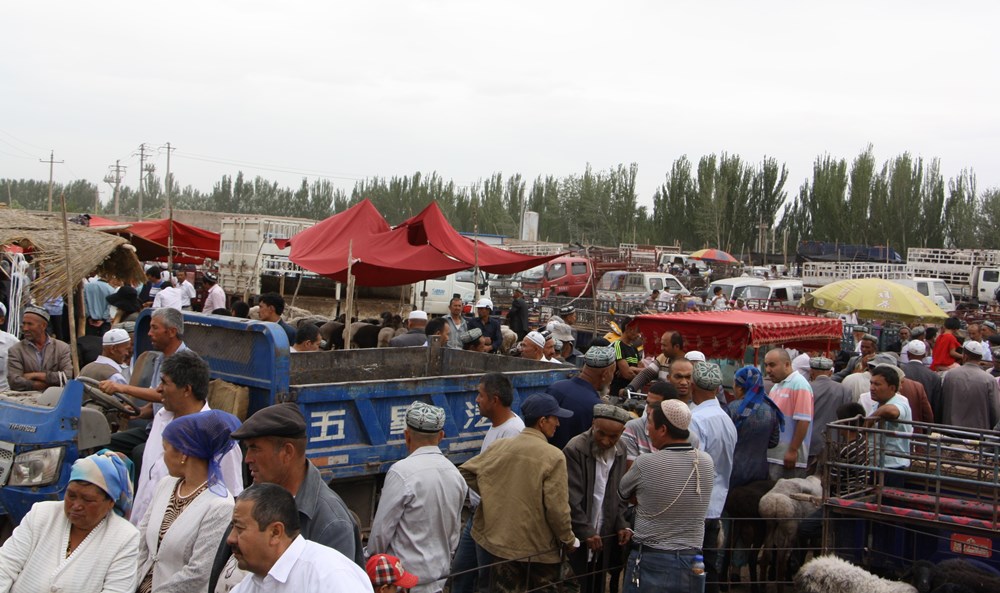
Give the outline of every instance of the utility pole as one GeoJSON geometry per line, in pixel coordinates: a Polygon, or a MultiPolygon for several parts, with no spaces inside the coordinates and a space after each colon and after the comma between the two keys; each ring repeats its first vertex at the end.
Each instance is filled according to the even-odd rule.
{"type": "Polygon", "coordinates": [[[140,166],[140,180],[138,200],[138,219],[141,223],[144,215],[143,210],[144,184],[146,175],[155,171],[155,166],[151,164],[146,166],[145,162],[149,155],[145,143],[142,143],[139,148],[140,166]]]}
{"type": "Polygon", "coordinates": [[[95,187],[95,201],[93,213],[95,216],[99,214],[100,204],[100,194],[101,190],[97,187],[95,187]]]}
{"type": "Polygon", "coordinates": [[[118,217],[120,213],[119,206],[119,189],[123,174],[126,169],[126,167],[120,165],[120,160],[116,160],[115,165],[109,166],[109,170],[113,170],[115,176],[109,175],[104,176],[104,181],[109,184],[113,184],[114,190],[113,198],[114,202],[114,215],[118,217]]]}
{"type": "Polygon", "coordinates": [[[65,162],[61,160],[59,161],[54,161],[54,151],[50,151],[50,160],[43,160],[39,159],[39,162],[50,164],[50,174],[48,198],[48,212],[52,212],[53,183],[54,164],[58,163],[61,164],[65,162]]]}
{"type": "Polygon", "coordinates": [[[171,209],[171,186],[172,186],[170,174],[170,157],[171,151],[176,149],[176,147],[172,148],[170,142],[167,142],[165,146],[167,153],[165,187],[165,191],[166,195],[165,204],[168,211],[171,209]]]}

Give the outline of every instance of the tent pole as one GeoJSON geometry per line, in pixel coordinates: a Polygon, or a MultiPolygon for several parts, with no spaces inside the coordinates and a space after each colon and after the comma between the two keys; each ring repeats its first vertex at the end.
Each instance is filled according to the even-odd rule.
{"type": "Polygon", "coordinates": [[[353,305],[354,281],[354,277],[352,273],[353,255],[353,238],[349,243],[349,248],[347,274],[347,310],[345,316],[345,322],[344,345],[345,350],[350,350],[351,346],[351,337],[353,305]]]}
{"type": "Polygon", "coordinates": [[[71,358],[73,367],[73,377],[78,376],[80,371],[79,356],[77,345],[77,336],[76,327],[74,321],[75,316],[74,285],[72,278],[70,260],[70,252],[65,193],[62,191],[61,196],[64,248],[64,261],[66,277],[65,282],[65,287],[68,310],[71,328],[69,337],[71,358]]]}
{"type": "Polygon", "coordinates": [[[173,261],[174,239],[174,229],[173,210],[171,205],[168,211],[169,220],[168,221],[169,226],[168,235],[168,269],[173,275],[173,261]]]}

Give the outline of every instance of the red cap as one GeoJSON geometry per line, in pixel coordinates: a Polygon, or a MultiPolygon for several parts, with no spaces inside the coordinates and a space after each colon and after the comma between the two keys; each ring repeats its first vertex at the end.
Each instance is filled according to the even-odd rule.
{"type": "Polygon", "coordinates": [[[394,584],[405,589],[412,588],[418,584],[418,577],[404,570],[399,559],[393,556],[385,554],[378,554],[370,557],[365,568],[373,586],[379,586],[389,584],[394,584]]]}

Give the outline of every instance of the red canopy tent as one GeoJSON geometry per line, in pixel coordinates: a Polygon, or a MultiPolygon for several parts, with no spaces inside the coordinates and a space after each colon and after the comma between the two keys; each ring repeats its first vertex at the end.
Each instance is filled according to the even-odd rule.
{"type": "Polygon", "coordinates": [[[126,226],[132,223],[122,222],[117,221],[94,215],[89,215],[88,222],[88,227],[126,226]]]}
{"type": "Polygon", "coordinates": [[[504,250],[468,238],[457,232],[448,222],[436,202],[431,202],[423,211],[394,228],[393,233],[406,233],[408,242],[412,245],[429,245],[454,259],[466,262],[466,268],[476,266],[489,273],[504,274],[512,274],[538,265],[565,254],[559,254],[535,257],[504,250]]]}
{"type": "Polygon", "coordinates": [[[636,320],[643,335],[646,356],[654,356],[659,353],[659,338],[666,330],[677,331],[683,336],[685,349],[702,351],[708,358],[743,360],[748,347],[775,346],[781,345],[801,350],[833,351],[838,349],[842,335],[842,321],[838,318],[825,318],[802,315],[730,310],[647,315],[636,316],[636,320]]]}
{"type": "Polygon", "coordinates": [[[346,283],[349,247],[354,260],[351,270],[357,284],[363,286],[393,286],[412,283],[464,270],[475,266],[478,258],[479,267],[487,272],[511,273],[532,267],[558,256],[532,257],[504,251],[475,241],[462,236],[449,225],[437,205],[433,202],[421,213],[392,229],[370,201],[366,199],[347,210],[329,218],[285,241],[277,242],[279,247],[291,246],[290,260],[303,268],[346,283]]]}
{"type": "MultiPolygon", "coordinates": [[[[207,257],[218,261],[220,249],[220,234],[173,220],[173,259],[175,263],[190,263],[201,264],[207,257]]],[[[170,229],[170,219],[161,219],[131,223],[125,228],[106,228],[107,232],[128,238],[135,247],[140,260],[167,260],[170,229]]],[[[122,222],[114,224],[120,226],[122,222]]]]}

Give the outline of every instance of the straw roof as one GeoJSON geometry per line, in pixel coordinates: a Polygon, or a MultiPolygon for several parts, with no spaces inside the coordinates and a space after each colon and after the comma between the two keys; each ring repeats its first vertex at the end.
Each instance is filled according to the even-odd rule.
{"type": "MultiPolygon", "coordinates": [[[[37,277],[31,284],[32,295],[40,302],[66,293],[65,247],[62,222],[28,214],[22,211],[0,207],[0,246],[15,245],[21,247],[37,270],[37,277]]],[[[144,270],[136,256],[134,248],[125,239],[75,224],[69,223],[68,227],[70,280],[75,284],[96,273],[108,279],[116,278],[129,283],[136,283],[144,280],[144,270]]]]}

